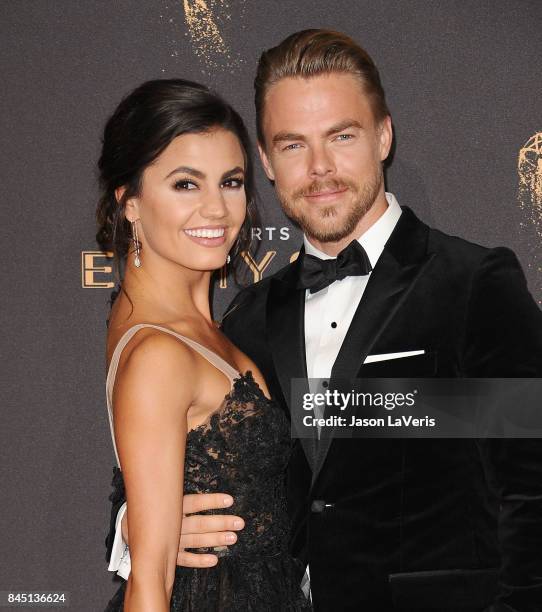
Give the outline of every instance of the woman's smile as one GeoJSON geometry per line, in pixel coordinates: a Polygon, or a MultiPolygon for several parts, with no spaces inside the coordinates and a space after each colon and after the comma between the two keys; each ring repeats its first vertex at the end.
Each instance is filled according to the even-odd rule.
{"type": "Polygon", "coordinates": [[[184,229],[184,233],[192,240],[198,244],[208,247],[215,247],[223,245],[226,240],[226,226],[213,226],[209,225],[207,226],[203,226],[186,229],[184,229]]]}

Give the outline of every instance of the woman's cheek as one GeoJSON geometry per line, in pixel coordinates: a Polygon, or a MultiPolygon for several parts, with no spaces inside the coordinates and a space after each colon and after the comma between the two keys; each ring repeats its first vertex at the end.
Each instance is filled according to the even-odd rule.
{"type": "Polygon", "coordinates": [[[246,198],[243,196],[242,200],[236,203],[234,217],[236,221],[236,226],[240,227],[244,221],[247,211],[246,198]]]}

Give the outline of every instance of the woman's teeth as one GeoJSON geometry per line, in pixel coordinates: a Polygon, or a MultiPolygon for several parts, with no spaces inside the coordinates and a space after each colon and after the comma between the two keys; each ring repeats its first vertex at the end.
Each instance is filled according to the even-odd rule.
{"type": "Polygon", "coordinates": [[[215,229],[185,229],[184,231],[189,235],[194,237],[205,238],[215,238],[222,237],[225,232],[225,228],[219,228],[215,229]]]}

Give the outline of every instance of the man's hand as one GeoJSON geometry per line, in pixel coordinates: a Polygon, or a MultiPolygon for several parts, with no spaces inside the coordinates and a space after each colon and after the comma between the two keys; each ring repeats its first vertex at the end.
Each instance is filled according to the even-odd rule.
{"type": "MultiPolygon", "coordinates": [[[[186,515],[200,512],[204,510],[226,508],[233,504],[233,498],[227,494],[218,493],[214,494],[189,494],[183,496],[183,517],[177,564],[185,567],[202,568],[215,566],[218,561],[218,556],[210,554],[185,552],[185,548],[215,547],[221,547],[233,544],[238,540],[235,532],[244,528],[244,522],[241,517],[229,515],[202,515],[186,516],[186,515]]],[[[128,544],[127,509],[121,521],[121,530],[124,541],[128,544]]]]}

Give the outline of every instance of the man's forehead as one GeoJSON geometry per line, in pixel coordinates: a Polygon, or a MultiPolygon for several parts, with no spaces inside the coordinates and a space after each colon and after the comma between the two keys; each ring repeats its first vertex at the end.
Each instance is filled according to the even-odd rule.
{"type": "Polygon", "coordinates": [[[361,79],[356,74],[337,72],[324,73],[307,77],[299,76],[285,76],[269,86],[266,92],[266,101],[273,99],[281,100],[282,98],[295,92],[299,96],[303,96],[316,95],[321,92],[331,92],[336,90],[356,96],[357,95],[366,96],[361,79]]]}
{"type": "Polygon", "coordinates": [[[364,123],[371,112],[370,100],[362,90],[361,84],[355,76],[348,74],[321,75],[307,79],[299,77],[287,77],[271,86],[266,97],[264,113],[264,127],[274,133],[278,131],[294,131],[301,128],[313,132],[327,132],[341,123],[364,123]]]}

